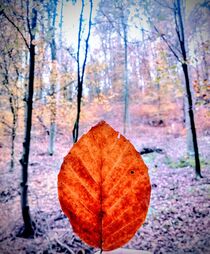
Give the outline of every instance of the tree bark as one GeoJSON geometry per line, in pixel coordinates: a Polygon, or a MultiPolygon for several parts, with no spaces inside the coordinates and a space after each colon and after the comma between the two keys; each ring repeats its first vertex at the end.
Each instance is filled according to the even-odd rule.
{"type": "Polygon", "coordinates": [[[32,33],[35,31],[33,31],[36,26],[37,16],[37,11],[34,9],[32,9],[32,16],[33,14],[30,30],[29,28],[31,39],[30,37],[29,56],[29,78],[27,90],[26,107],[26,118],[24,135],[23,150],[22,157],[20,161],[22,168],[22,180],[20,185],[21,187],[21,203],[22,215],[24,223],[24,229],[22,233],[23,238],[24,237],[28,237],[33,235],[34,233],[34,227],[33,229],[30,213],[28,201],[28,169],[30,149],[31,134],[32,120],[33,102],[34,84],[35,59],[35,46],[33,43],[34,38],[35,40],[35,35],[32,33]]]}
{"type": "MultiPolygon", "coordinates": [[[[13,171],[14,167],[14,156],[15,150],[14,152],[15,146],[16,130],[17,116],[17,112],[15,112],[15,109],[13,105],[12,104],[12,100],[11,102],[11,109],[13,116],[12,130],[11,151],[11,156],[10,171],[13,171]]],[[[11,98],[9,99],[13,100],[11,98]]]]}
{"type": "MultiPolygon", "coordinates": [[[[195,155],[193,141],[192,133],[191,128],[190,120],[188,110],[189,112],[189,104],[188,97],[185,91],[184,96],[184,112],[185,118],[184,127],[186,130],[186,134],[187,148],[187,152],[188,156],[193,156],[195,155]]],[[[185,89],[186,91],[186,88],[185,89]]]]}
{"type": "Polygon", "coordinates": [[[77,114],[76,119],[73,130],[73,142],[76,143],[78,139],[79,131],[79,122],[80,118],[81,106],[82,93],[83,89],[83,85],[80,80],[79,82],[78,80],[78,86],[77,101],[77,114]]]}
{"type": "Polygon", "coordinates": [[[193,145],[194,149],[195,165],[195,171],[196,177],[202,177],[201,175],[201,171],[198,146],[196,130],[195,125],[194,117],[193,106],[192,94],[190,88],[189,74],[188,70],[187,57],[185,45],[184,27],[181,10],[181,5],[180,0],[176,0],[176,4],[178,17],[179,25],[177,28],[177,31],[181,50],[183,58],[182,65],[182,67],[185,79],[186,90],[188,101],[188,103],[189,109],[188,109],[190,124],[192,135],[193,145]]]}
{"type": "MultiPolygon", "coordinates": [[[[123,133],[126,134],[126,132],[129,127],[130,122],[129,119],[129,92],[128,75],[128,55],[127,38],[127,16],[126,18],[123,12],[122,15],[122,19],[123,33],[124,51],[124,119],[124,124],[123,133]]],[[[122,8],[122,12],[124,11],[122,8]]]]}
{"type": "Polygon", "coordinates": [[[32,117],[33,101],[34,83],[34,79],[35,57],[35,46],[31,43],[29,52],[30,56],[29,71],[29,76],[28,91],[26,105],[26,121],[24,138],[23,147],[23,152],[22,157],[20,161],[22,168],[22,172],[21,193],[21,202],[22,214],[25,228],[23,234],[23,235],[27,237],[28,236],[33,235],[34,231],[32,225],[31,217],[30,215],[28,201],[28,196],[27,192],[28,188],[28,165],[29,161],[30,145],[31,135],[32,117]]]}
{"type": "Polygon", "coordinates": [[[92,0],[88,1],[90,2],[90,12],[89,17],[88,32],[87,37],[85,41],[85,51],[84,60],[81,68],[80,64],[81,38],[83,18],[84,7],[85,5],[84,0],[82,0],[82,6],[80,14],[79,30],[78,35],[78,40],[77,59],[77,90],[78,88],[77,97],[77,113],[76,118],[73,129],[72,133],[73,135],[73,142],[76,143],[78,139],[79,133],[79,124],[81,108],[81,104],[83,88],[83,85],[85,70],[87,58],[88,49],[89,45],[88,46],[89,41],[91,28],[92,22],[92,12],[93,4],[92,0]]]}
{"type": "Polygon", "coordinates": [[[209,66],[207,62],[207,59],[205,47],[205,43],[203,38],[201,29],[199,29],[200,39],[201,44],[201,48],[202,60],[203,60],[201,66],[203,70],[203,82],[208,81],[209,79],[209,66]]]}
{"type": "Polygon", "coordinates": [[[53,5],[52,28],[51,26],[52,34],[52,38],[50,43],[51,53],[51,69],[51,91],[50,98],[51,96],[50,107],[50,126],[49,145],[49,155],[53,156],[55,147],[56,127],[56,96],[55,89],[56,91],[57,73],[57,60],[56,51],[55,32],[55,25],[57,6],[57,0],[53,0],[52,6],[50,6],[51,9],[53,5]]]}
{"type": "Polygon", "coordinates": [[[186,63],[183,63],[182,66],[183,72],[184,72],[186,88],[187,93],[188,103],[189,109],[188,109],[190,124],[191,128],[193,145],[194,149],[195,165],[195,170],[196,176],[202,177],[201,174],[201,169],[200,165],[199,152],[198,147],[196,130],[195,125],[194,116],[192,99],[192,95],[190,89],[190,84],[189,80],[188,67],[186,63]]]}

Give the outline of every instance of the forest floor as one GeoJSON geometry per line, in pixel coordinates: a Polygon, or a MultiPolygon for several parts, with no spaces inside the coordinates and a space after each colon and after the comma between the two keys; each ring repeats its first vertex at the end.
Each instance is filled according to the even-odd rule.
{"type": "MultiPolygon", "coordinates": [[[[147,250],[153,253],[175,253],[180,254],[184,253],[205,254],[210,253],[210,137],[208,132],[200,131],[198,136],[203,178],[195,180],[192,159],[186,158],[186,139],[184,134],[180,132],[178,126],[167,128],[167,126],[152,126],[143,122],[139,124],[133,119],[132,125],[136,135],[132,135],[132,130],[127,137],[133,142],[139,152],[144,147],[161,148],[162,152],[154,152],[143,155],[144,162],[148,165],[152,188],[151,202],[148,214],[145,222],[129,243],[124,247],[139,250],[147,250]]],[[[47,154],[48,136],[38,131],[38,127],[33,129],[31,144],[29,175],[29,201],[31,214],[36,226],[36,234],[34,238],[27,239],[16,237],[23,224],[20,206],[20,190],[19,186],[21,174],[18,159],[20,158],[22,137],[18,136],[16,142],[16,166],[13,172],[9,172],[9,146],[1,144],[0,149],[1,156],[0,161],[1,172],[0,181],[0,253],[19,253],[44,253],[93,253],[97,251],[81,242],[79,238],[74,234],[68,220],[61,211],[57,195],[57,177],[63,158],[70,149],[71,142],[69,136],[71,131],[58,128],[56,140],[56,152],[52,157],[47,154]]],[[[88,130],[97,120],[92,121],[87,124],[82,120],[81,125],[81,133],[88,130]]],[[[111,122],[114,128],[118,129],[117,117],[113,115],[111,122]]]]}

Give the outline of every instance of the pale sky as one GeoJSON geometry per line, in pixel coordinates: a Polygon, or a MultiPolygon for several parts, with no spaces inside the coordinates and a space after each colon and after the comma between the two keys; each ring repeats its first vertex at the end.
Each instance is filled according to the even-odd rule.
{"type": "MultiPolygon", "coordinates": [[[[71,1],[64,1],[63,15],[63,44],[68,47],[72,44],[76,51],[78,40],[78,33],[79,19],[81,8],[81,0],[77,0],[74,6],[71,1]]],[[[130,40],[134,39],[141,40],[141,32],[140,30],[142,26],[147,30],[149,30],[149,27],[146,21],[146,17],[144,17],[143,13],[140,13],[141,21],[139,16],[134,17],[132,21],[129,22],[130,31],[129,32],[128,37],[130,40]]],[[[196,4],[201,2],[201,0],[186,0],[186,16],[188,16],[192,9],[196,4]]],[[[97,38],[91,33],[90,41],[89,43],[92,49],[99,47],[99,38],[97,38]]],[[[88,20],[89,14],[89,0],[85,0],[84,19],[88,20]]],[[[92,21],[97,13],[97,7],[100,0],[93,0],[93,14],[92,21]]],[[[57,23],[60,19],[60,15],[61,3],[59,2],[58,10],[57,23]]],[[[86,39],[87,30],[85,28],[84,37],[86,39]]],[[[131,14],[134,14],[134,9],[130,9],[131,14]]],[[[191,41],[189,47],[194,47],[191,41]]],[[[130,15],[133,16],[135,15],[130,15]]]]}
{"type": "MultiPolygon", "coordinates": [[[[77,46],[78,37],[79,21],[80,14],[81,8],[81,2],[83,1],[77,1],[75,5],[72,4],[70,0],[69,2],[64,1],[63,16],[63,36],[67,45],[74,44],[72,45],[77,46]]],[[[88,19],[89,15],[89,1],[86,0],[85,3],[84,15],[84,19],[88,19]]],[[[96,14],[96,10],[98,1],[94,1],[93,6],[93,18],[94,18],[96,14]]],[[[58,17],[57,22],[60,18],[60,14],[61,4],[59,1],[58,10],[58,17]]]]}

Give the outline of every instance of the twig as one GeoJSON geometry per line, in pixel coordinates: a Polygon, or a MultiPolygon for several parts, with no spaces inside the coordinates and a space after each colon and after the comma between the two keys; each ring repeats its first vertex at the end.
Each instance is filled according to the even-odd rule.
{"type": "Polygon", "coordinates": [[[165,3],[163,3],[157,0],[154,1],[156,2],[161,6],[165,8],[167,8],[171,10],[173,10],[173,7],[170,6],[165,3]]]}
{"type": "Polygon", "coordinates": [[[66,49],[64,46],[64,48],[77,63],[77,57],[72,53],[70,48],[66,47],[66,49]]]}
{"type": "Polygon", "coordinates": [[[1,123],[6,126],[11,130],[12,128],[9,124],[4,121],[4,118],[2,118],[0,122],[1,123]]]}
{"type": "Polygon", "coordinates": [[[69,247],[69,246],[61,242],[61,241],[56,238],[55,237],[55,241],[62,247],[68,250],[71,254],[75,254],[69,247]]]}
{"type": "Polygon", "coordinates": [[[27,22],[28,30],[29,33],[31,38],[32,38],[32,33],[29,19],[29,0],[27,0],[26,7],[27,14],[26,17],[27,22]]]}
{"type": "Polygon", "coordinates": [[[39,121],[41,125],[44,129],[47,134],[48,135],[49,135],[49,131],[45,124],[44,123],[41,117],[39,116],[37,116],[37,118],[39,121]]]}
{"type": "Polygon", "coordinates": [[[0,13],[0,15],[2,15],[14,26],[12,27],[16,27],[15,28],[19,33],[23,39],[27,48],[29,49],[29,45],[26,39],[18,26],[8,17],[4,11],[3,9],[0,13]]]}
{"type": "Polygon", "coordinates": [[[176,53],[172,46],[173,45],[170,45],[168,41],[165,37],[164,34],[160,33],[156,26],[154,24],[154,27],[157,32],[161,37],[165,43],[166,43],[168,47],[171,51],[178,61],[182,63],[182,62],[179,57],[176,53]]]}

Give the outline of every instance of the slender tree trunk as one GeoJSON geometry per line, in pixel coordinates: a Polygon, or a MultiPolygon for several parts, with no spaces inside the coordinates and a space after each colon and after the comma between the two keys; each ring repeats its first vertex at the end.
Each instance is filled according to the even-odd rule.
{"type": "Polygon", "coordinates": [[[10,167],[10,171],[12,172],[14,168],[14,158],[15,150],[14,152],[15,146],[16,131],[17,117],[17,113],[14,104],[13,94],[11,94],[9,99],[11,112],[12,112],[12,119],[13,117],[12,125],[11,142],[11,154],[10,167]]]}
{"type": "Polygon", "coordinates": [[[92,22],[92,14],[93,4],[92,0],[89,0],[90,6],[89,22],[88,27],[88,32],[87,37],[85,41],[85,47],[84,60],[82,66],[80,66],[80,61],[81,39],[83,19],[83,15],[85,3],[84,0],[82,0],[82,6],[80,14],[79,30],[78,35],[78,40],[77,59],[77,76],[78,74],[77,81],[77,90],[78,88],[77,97],[77,113],[76,118],[73,129],[72,133],[73,135],[73,142],[76,143],[78,139],[79,133],[79,124],[81,108],[81,104],[83,88],[83,85],[85,70],[87,58],[88,49],[89,45],[88,46],[89,41],[91,28],[92,22]]]}
{"type": "Polygon", "coordinates": [[[109,32],[108,37],[108,42],[109,56],[109,60],[108,64],[109,62],[108,71],[108,75],[110,87],[112,87],[113,90],[114,79],[113,70],[114,70],[114,66],[113,51],[113,44],[111,40],[111,32],[109,32]]]}
{"type": "Polygon", "coordinates": [[[82,95],[83,89],[83,85],[79,79],[78,83],[78,87],[77,100],[77,114],[76,119],[73,130],[73,142],[76,143],[78,139],[79,131],[79,122],[80,118],[81,106],[82,95]]]}
{"type": "Polygon", "coordinates": [[[201,53],[203,62],[202,60],[201,68],[203,69],[203,80],[204,82],[209,80],[209,66],[207,62],[207,58],[206,53],[204,40],[203,38],[201,29],[199,29],[200,40],[201,44],[200,49],[201,47],[202,52],[201,53]]]}
{"type": "Polygon", "coordinates": [[[147,83],[147,78],[145,74],[144,76],[143,68],[144,64],[143,63],[143,58],[140,47],[139,48],[139,44],[137,47],[138,51],[137,50],[138,54],[138,74],[139,78],[141,81],[140,90],[141,88],[141,95],[143,95],[144,97],[145,91],[145,86],[147,83]]]}
{"type": "Polygon", "coordinates": [[[35,46],[31,43],[30,47],[30,51],[29,76],[28,90],[26,104],[26,121],[24,138],[23,147],[23,152],[22,157],[20,161],[22,168],[22,172],[21,193],[21,202],[22,214],[25,228],[24,229],[23,236],[27,237],[31,235],[33,235],[34,231],[29,210],[28,199],[28,165],[29,161],[30,145],[31,136],[32,118],[33,99],[34,85],[34,79],[35,57],[35,46]]]}
{"type": "Polygon", "coordinates": [[[55,32],[55,24],[56,18],[57,4],[57,0],[53,0],[52,3],[53,8],[52,25],[52,29],[51,27],[52,33],[52,37],[50,45],[51,51],[51,65],[52,63],[51,70],[51,90],[50,111],[50,126],[49,145],[49,155],[53,155],[54,153],[55,146],[56,128],[56,96],[55,89],[56,91],[57,73],[57,60],[56,51],[55,32]]]}
{"type": "MultiPolygon", "coordinates": [[[[63,55],[63,44],[62,40],[63,30],[63,12],[64,4],[64,0],[61,0],[60,18],[59,23],[59,37],[58,41],[59,45],[58,48],[59,46],[58,57],[58,64],[59,68],[58,77],[57,87],[57,91],[61,91],[60,90],[62,84],[61,83],[61,79],[63,71],[62,67],[63,55]]],[[[57,93],[57,104],[59,103],[60,93],[61,92],[57,93]]]]}
{"type": "Polygon", "coordinates": [[[16,117],[17,116],[13,115],[13,119],[12,130],[12,135],[11,150],[11,157],[10,170],[13,171],[14,167],[14,158],[15,150],[14,152],[15,148],[15,144],[16,132],[16,117]]]}
{"type": "Polygon", "coordinates": [[[190,120],[188,110],[189,112],[189,103],[187,94],[185,93],[183,100],[184,100],[184,107],[185,123],[184,121],[185,126],[184,126],[186,130],[187,146],[187,152],[188,156],[195,156],[193,141],[192,133],[191,128],[190,120]]]}
{"type": "Polygon", "coordinates": [[[199,154],[196,131],[194,118],[193,105],[192,94],[190,88],[189,74],[188,71],[187,58],[185,44],[184,27],[182,17],[180,0],[176,0],[177,6],[177,11],[179,23],[179,27],[177,27],[178,31],[178,35],[183,58],[183,60],[182,67],[185,79],[186,91],[188,100],[188,104],[189,108],[188,111],[192,136],[194,150],[195,162],[195,170],[196,176],[202,177],[201,174],[201,170],[200,163],[199,154]]]}
{"type": "Polygon", "coordinates": [[[55,148],[55,144],[56,130],[56,126],[55,117],[54,113],[51,113],[51,119],[50,117],[51,124],[50,122],[49,141],[49,155],[53,156],[52,155],[54,154],[55,148]]]}
{"type": "MultiPolygon", "coordinates": [[[[51,91],[50,110],[50,119],[49,144],[49,155],[53,155],[54,153],[55,146],[56,128],[56,95],[55,91],[56,85],[56,79],[57,73],[56,75],[57,69],[57,65],[55,57],[55,52],[52,52],[52,61],[51,80],[51,91]]],[[[50,49],[53,51],[54,51],[54,49],[50,49]]]]}
{"type": "Polygon", "coordinates": [[[14,168],[14,155],[15,141],[15,130],[16,129],[12,128],[12,135],[11,150],[11,154],[10,169],[11,173],[12,172],[14,168]]]}
{"type": "Polygon", "coordinates": [[[22,232],[22,236],[27,237],[28,237],[34,234],[34,227],[33,229],[30,213],[28,201],[28,169],[30,149],[31,132],[32,122],[33,101],[34,85],[35,58],[35,45],[32,43],[35,38],[35,37],[34,33],[33,35],[34,29],[36,26],[37,14],[37,12],[34,8],[32,11],[33,18],[32,16],[32,21],[31,28],[30,28],[33,32],[30,33],[31,38],[30,42],[29,51],[29,80],[27,89],[26,108],[25,121],[26,119],[24,135],[23,150],[22,157],[20,161],[22,168],[22,180],[20,185],[21,187],[21,203],[22,215],[24,223],[24,231],[22,232]]]}
{"type": "MultiPolygon", "coordinates": [[[[198,54],[199,50],[195,49],[197,50],[194,50],[196,64],[195,68],[196,74],[197,85],[196,90],[196,94],[199,95],[200,95],[201,81],[200,69],[198,57],[199,57],[198,54]]],[[[196,44],[198,49],[199,49],[199,43],[198,40],[196,44]]]]}
{"type": "MultiPolygon", "coordinates": [[[[161,95],[160,86],[160,82],[158,81],[156,85],[157,87],[157,105],[158,111],[157,116],[158,114],[158,120],[162,120],[161,117],[162,119],[161,108],[161,95]]],[[[157,78],[159,78],[159,72],[157,75],[157,78]]]]}
{"type": "Polygon", "coordinates": [[[127,38],[127,23],[123,14],[122,20],[123,32],[124,50],[124,122],[123,120],[124,124],[123,133],[126,134],[126,132],[129,127],[130,123],[129,114],[129,92],[128,75],[128,55],[127,38]]]}
{"type": "Polygon", "coordinates": [[[22,155],[20,161],[22,172],[22,176],[20,185],[21,189],[21,205],[22,215],[24,223],[24,230],[19,235],[24,237],[28,237],[34,235],[34,227],[32,226],[32,222],[29,209],[28,198],[28,169],[30,149],[31,132],[32,122],[33,101],[34,85],[35,61],[35,47],[34,43],[35,37],[35,31],[37,20],[37,11],[34,6],[32,9],[31,19],[29,12],[29,0],[26,0],[26,7],[27,13],[26,20],[28,31],[29,38],[30,42],[28,43],[27,39],[24,36],[19,29],[11,19],[2,11],[2,12],[5,17],[13,26],[18,32],[21,36],[29,52],[29,69],[28,82],[28,86],[25,86],[26,90],[24,99],[26,103],[25,109],[24,120],[25,125],[24,130],[24,135],[23,148],[22,155]]]}
{"type": "MultiPolygon", "coordinates": [[[[39,54],[41,55],[41,59],[40,61],[41,63],[39,65],[39,81],[40,87],[39,96],[38,94],[40,101],[43,103],[41,104],[46,104],[45,91],[45,86],[43,80],[43,71],[45,63],[45,43],[41,43],[43,44],[39,45],[39,52],[40,50],[39,54]]],[[[45,32],[44,24],[42,23],[41,22],[41,27],[40,29],[42,34],[46,33],[45,32]]]]}
{"type": "Polygon", "coordinates": [[[200,165],[199,152],[198,147],[196,130],[195,125],[193,109],[192,95],[190,89],[190,84],[189,80],[188,67],[186,63],[183,63],[182,66],[183,72],[184,72],[186,88],[187,93],[188,103],[189,109],[188,110],[190,123],[192,135],[193,145],[194,149],[195,163],[195,168],[196,176],[202,177],[201,176],[201,170],[200,165]]]}
{"type": "MultiPolygon", "coordinates": [[[[77,90],[78,88],[77,95],[77,112],[76,119],[74,125],[73,132],[72,130],[73,138],[73,142],[76,143],[78,139],[79,131],[79,124],[81,108],[81,103],[83,88],[83,83],[84,73],[82,74],[80,74],[80,68],[81,70],[80,61],[81,39],[82,41],[81,37],[83,20],[84,4],[85,6],[84,0],[82,0],[82,6],[80,14],[79,29],[78,35],[78,39],[77,58],[77,90]]],[[[84,62],[83,65],[84,67],[84,62]]]]}
{"type": "MultiPolygon", "coordinates": [[[[105,95],[108,95],[109,87],[110,89],[109,74],[109,70],[107,65],[105,68],[104,75],[105,73],[104,77],[105,85],[104,91],[105,95]]],[[[105,62],[106,63],[108,63],[107,52],[107,43],[104,42],[103,37],[102,39],[102,48],[104,56],[105,62]]]]}

